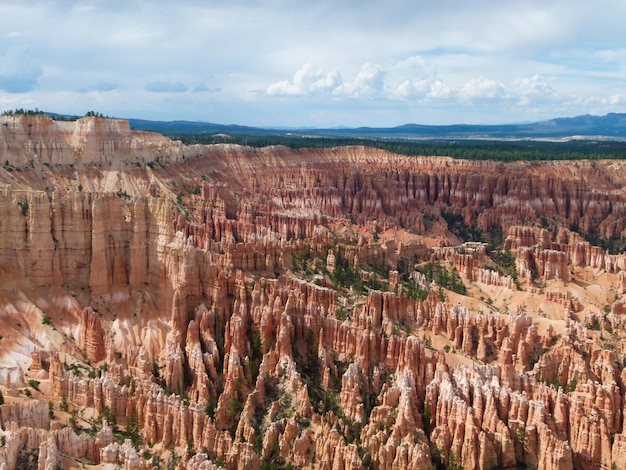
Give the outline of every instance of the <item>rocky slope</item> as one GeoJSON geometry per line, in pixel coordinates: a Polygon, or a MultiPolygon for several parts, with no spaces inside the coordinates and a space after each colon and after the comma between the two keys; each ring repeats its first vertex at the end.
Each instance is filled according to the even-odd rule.
{"type": "Polygon", "coordinates": [[[405,157],[359,147],[323,150],[255,149],[227,145],[186,147],[155,134],[132,132],[125,121],[90,118],[63,124],[42,116],[13,116],[0,118],[0,330],[0,381],[4,402],[0,407],[0,465],[4,468],[69,468],[83,464],[129,468],[416,468],[488,468],[607,469],[626,466],[623,300],[626,257],[593,245],[582,236],[615,248],[624,235],[626,165],[619,162],[500,163],[405,157]]]}

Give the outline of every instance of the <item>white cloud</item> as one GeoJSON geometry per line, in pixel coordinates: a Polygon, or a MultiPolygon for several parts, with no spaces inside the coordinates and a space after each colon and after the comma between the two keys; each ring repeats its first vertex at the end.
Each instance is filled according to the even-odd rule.
{"type": "Polygon", "coordinates": [[[265,92],[269,95],[330,95],[341,98],[362,99],[384,98],[393,99],[414,99],[432,97],[447,97],[451,92],[450,88],[437,78],[431,66],[422,59],[417,57],[412,57],[399,63],[388,70],[376,64],[364,63],[352,81],[343,82],[341,73],[335,69],[327,73],[323,67],[317,67],[310,63],[303,65],[293,76],[292,80],[282,80],[268,86],[265,92]]]}
{"type": "Polygon", "coordinates": [[[622,89],[626,72],[622,20],[626,13],[626,2],[615,0],[530,0],[513,4],[508,2],[448,0],[438,2],[391,0],[384,2],[323,0],[286,5],[285,1],[265,0],[148,2],[139,0],[105,2],[59,1],[3,2],[0,29],[0,100],[6,101],[17,93],[20,100],[33,100],[32,107],[54,106],[56,112],[81,112],[94,108],[107,114],[177,118],[196,116],[218,122],[255,123],[269,125],[307,124],[307,119],[323,119],[323,125],[362,125],[362,119],[376,125],[395,125],[404,122],[460,122],[464,109],[473,120],[486,122],[527,120],[554,114],[617,111],[624,105],[622,89]]]}
{"type": "Polygon", "coordinates": [[[559,98],[555,89],[541,77],[537,75],[529,78],[519,78],[514,81],[512,87],[513,92],[518,100],[518,104],[523,105],[528,105],[538,103],[545,103],[559,98]]]}
{"type": "Polygon", "coordinates": [[[623,105],[626,101],[626,97],[623,95],[612,95],[605,100],[607,100],[607,104],[612,105],[623,105]]]}
{"type": "Polygon", "coordinates": [[[493,100],[505,98],[507,94],[505,87],[502,83],[482,77],[470,79],[459,91],[459,95],[461,99],[472,101],[477,100],[493,100]]]}
{"type": "Polygon", "coordinates": [[[388,89],[391,97],[403,99],[420,98],[424,98],[430,94],[431,88],[431,84],[426,80],[419,80],[421,79],[413,80],[405,79],[405,80],[388,89]]]}
{"type": "Polygon", "coordinates": [[[446,98],[451,95],[452,89],[440,79],[436,67],[422,57],[418,56],[412,56],[392,66],[386,75],[385,86],[386,95],[390,98],[395,99],[422,100],[436,98],[446,98]]]}
{"type": "Polygon", "coordinates": [[[294,75],[291,81],[285,80],[272,84],[267,87],[267,93],[270,95],[298,95],[327,94],[331,93],[342,84],[342,77],[336,69],[326,73],[322,67],[318,67],[311,63],[307,63],[300,68],[294,75]]]}
{"type": "MultiPolygon", "coordinates": [[[[331,98],[336,104],[336,99],[361,101],[375,99],[382,103],[387,102],[390,110],[404,102],[419,106],[432,106],[442,109],[456,105],[456,110],[471,104],[481,104],[481,110],[495,109],[499,107],[509,112],[515,112],[524,107],[535,109],[550,105],[551,109],[561,101],[574,101],[571,95],[556,92],[553,79],[547,79],[537,74],[529,77],[516,77],[510,80],[497,80],[483,76],[469,78],[459,85],[455,86],[445,80],[433,64],[421,56],[412,56],[385,69],[376,64],[366,63],[361,66],[353,79],[342,83],[340,78],[342,74],[338,71],[326,72],[324,68],[306,64],[295,73],[292,80],[279,81],[266,88],[266,95],[310,96],[322,103],[331,98]]],[[[517,119],[527,119],[526,115],[517,119]]]]}
{"type": "Polygon", "coordinates": [[[622,94],[616,94],[609,96],[600,98],[597,100],[600,106],[602,106],[604,109],[616,111],[621,111],[620,107],[626,106],[626,95],[622,94]]]}
{"type": "Polygon", "coordinates": [[[379,97],[384,92],[384,81],[386,72],[377,65],[370,63],[364,63],[354,81],[346,84],[337,90],[335,94],[348,96],[352,98],[364,98],[366,99],[379,97]]]}
{"type": "Polygon", "coordinates": [[[453,89],[440,80],[436,80],[435,82],[431,84],[430,88],[429,97],[436,99],[440,99],[449,98],[453,93],[453,89]]]}

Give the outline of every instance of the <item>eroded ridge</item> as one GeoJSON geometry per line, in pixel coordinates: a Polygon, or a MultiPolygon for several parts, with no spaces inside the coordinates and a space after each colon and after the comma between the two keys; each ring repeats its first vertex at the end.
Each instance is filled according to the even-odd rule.
{"type": "Polygon", "coordinates": [[[625,468],[626,440],[623,433],[625,256],[621,251],[626,213],[624,187],[626,165],[620,162],[498,163],[396,155],[361,147],[295,151],[280,147],[257,149],[227,145],[186,147],[156,134],[133,132],[124,121],[91,118],[59,124],[43,116],[10,116],[1,120],[0,219],[0,385],[0,463],[7,469],[117,464],[127,468],[454,468],[625,468]]]}

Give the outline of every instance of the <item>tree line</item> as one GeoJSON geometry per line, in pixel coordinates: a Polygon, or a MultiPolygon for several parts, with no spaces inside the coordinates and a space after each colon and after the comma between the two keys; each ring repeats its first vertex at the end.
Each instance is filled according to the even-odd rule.
{"type": "Polygon", "coordinates": [[[471,141],[420,140],[346,137],[317,137],[282,134],[229,133],[226,141],[223,134],[217,135],[210,133],[190,133],[172,132],[167,135],[186,144],[210,144],[224,142],[260,148],[275,145],[282,145],[296,150],[304,148],[329,148],[343,146],[367,146],[409,156],[445,156],[457,159],[478,160],[513,161],[578,160],[622,159],[626,158],[626,142],[604,141],[572,141],[562,142],[528,141],[505,142],[499,141],[471,141]]]}
{"type": "MultiPolygon", "coordinates": [[[[2,116],[8,116],[27,115],[27,116],[44,115],[45,114],[55,120],[62,121],[75,121],[81,118],[77,115],[64,115],[53,113],[47,113],[37,108],[33,109],[17,108],[13,110],[7,110],[3,111],[2,116]]],[[[91,110],[85,113],[84,117],[94,117],[107,118],[110,116],[106,116],[102,113],[91,110]]]]}

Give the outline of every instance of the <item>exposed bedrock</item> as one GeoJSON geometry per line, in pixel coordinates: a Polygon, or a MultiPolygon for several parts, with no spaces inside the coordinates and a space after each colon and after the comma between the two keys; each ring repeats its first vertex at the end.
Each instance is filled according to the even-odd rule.
{"type": "Polygon", "coordinates": [[[270,462],[308,468],[514,468],[518,465],[547,469],[608,469],[625,465],[623,341],[626,258],[595,246],[575,232],[618,241],[624,232],[626,163],[618,162],[501,163],[401,156],[362,147],[296,151],[281,147],[257,149],[228,145],[186,147],[156,134],[133,132],[124,121],[90,118],[63,124],[42,116],[0,118],[0,252],[0,380],[5,400],[0,406],[0,463],[10,470],[36,455],[39,468],[54,468],[68,461],[149,469],[161,463],[200,469],[226,468],[253,469],[270,462]],[[512,262],[505,267],[482,243],[461,245],[454,224],[500,239],[512,262]],[[426,264],[468,287],[463,291],[426,275],[426,264]]]}

